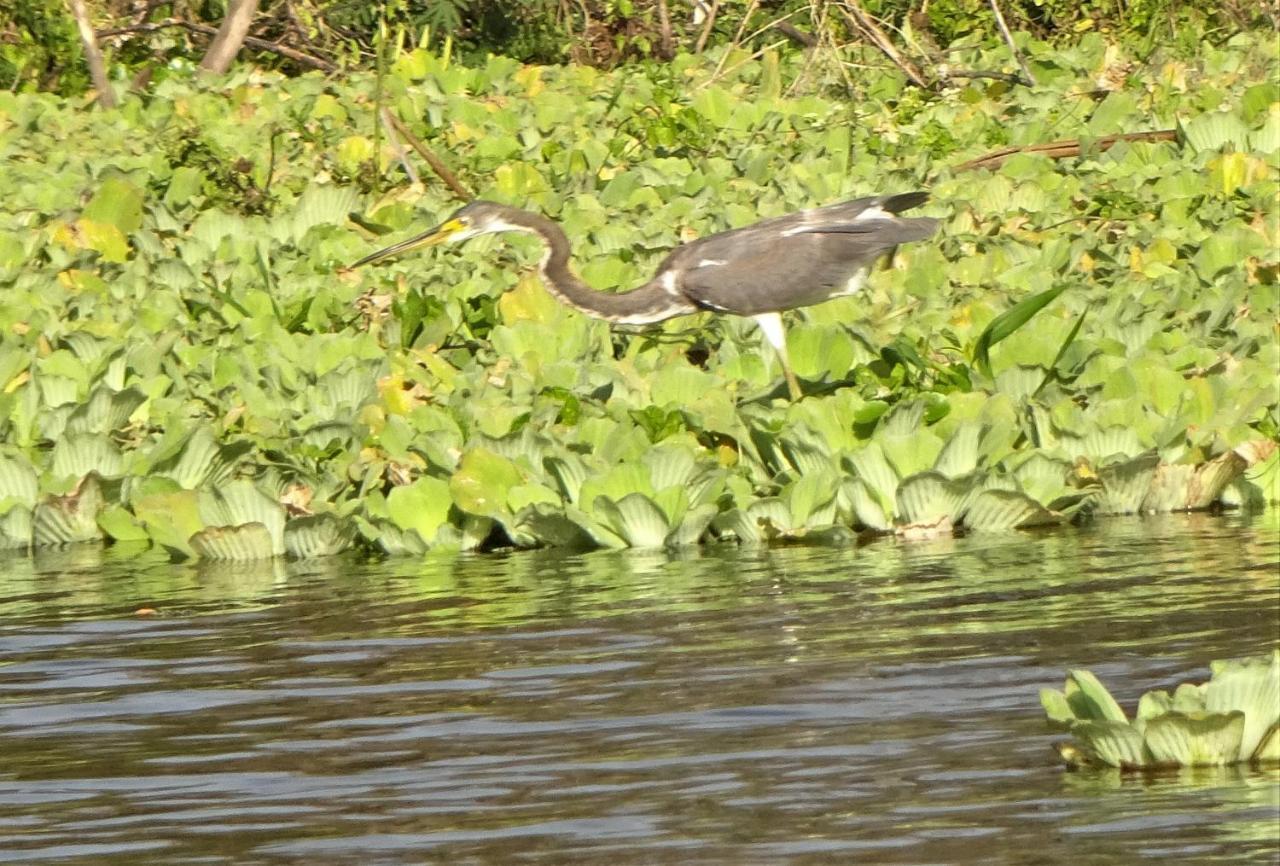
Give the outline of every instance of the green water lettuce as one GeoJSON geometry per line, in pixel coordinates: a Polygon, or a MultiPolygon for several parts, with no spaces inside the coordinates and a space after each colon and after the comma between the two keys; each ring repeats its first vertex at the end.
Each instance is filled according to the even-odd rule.
{"type": "Polygon", "coordinates": [[[1043,689],[1040,700],[1051,721],[1069,730],[1074,741],[1057,746],[1064,762],[1073,767],[1102,766],[1131,770],[1142,770],[1249,763],[1280,764],[1280,649],[1269,657],[1213,662],[1208,683],[1180,685],[1173,693],[1161,690],[1144,693],[1131,721],[1095,676],[1086,671],[1071,671],[1063,691],[1043,689]]]}
{"type": "MultiPolygon", "coordinates": [[[[1138,64],[1084,114],[1061,109],[1095,84],[1115,53],[1098,34],[1043,49],[1038,89],[976,81],[920,99],[890,70],[847,83],[791,57],[685,57],[648,71],[526,66],[498,57],[469,68],[420,46],[393,57],[381,81],[247,73],[222,90],[174,74],[108,113],[44,94],[0,94],[0,548],[146,541],[174,556],[216,562],[332,555],[349,548],[394,553],[545,546],[671,546],[711,541],[847,540],[855,533],[1003,532],[1091,516],[1233,506],[1263,509],[1280,498],[1280,404],[1275,387],[1280,115],[1270,34],[1242,33],[1191,55],[1138,64]],[[809,396],[789,404],[772,354],[752,321],[705,312],[645,328],[612,327],[564,307],[540,285],[537,242],[519,235],[408,257],[355,273],[342,267],[435,221],[458,204],[428,172],[407,183],[400,154],[378,126],[377,98],[479,195],[552,216],[572,239],[577,272],[605,292],[638,286],[673,245],[775,215],[865,194],[928,188],[938,236],[897,250],[855,295],[787,314],[790,355],[809,396]],[[961,166],[993,148],[1079,137],[1081,155],[1058,160],[1028,151],[976,169],[961,166]],[[1156,128],[1177,129],[1174,140],[1095,145],[1098,136],[1156,128]]],[[[986,69],[996,45],[964,47],[954,62],[986,69]]]]}

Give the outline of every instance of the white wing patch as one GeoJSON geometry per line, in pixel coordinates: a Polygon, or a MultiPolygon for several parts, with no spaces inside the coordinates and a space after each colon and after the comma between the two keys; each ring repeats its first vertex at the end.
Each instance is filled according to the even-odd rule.
{"type": "Polygon", "coordinates": [[[895,219],[894,215],[884,210],[878,206],[873,206],[860,211],[853,220],[857,221],[879,219],[891,220],[895,219]]]}
{"type": "Polygon", "coordinates": [[[857,293],[862,289],[866,282],[868,274],[868,269],[864,268],[855,272],[848,280],[843,288],[832,293],[831,297],[843,297],[853,295],[857,293]]]}
{"type": "Polygon", "coordinates": [[[727,264],[727,260],[721,259],[702,259],[696,263],[695,267],[699,268],[721,266],[727,264]]]}

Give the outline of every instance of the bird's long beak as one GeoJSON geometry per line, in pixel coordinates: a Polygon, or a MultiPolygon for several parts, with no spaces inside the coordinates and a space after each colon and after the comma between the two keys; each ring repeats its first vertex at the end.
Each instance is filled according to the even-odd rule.
{"type": "Polygon", "coordinates": [[[380,261],[415,249],[439,244],[448,240],[462,231],[465,227],[461,220],[451,219],[438,226],[411,238],[373,253],[348,266],[345,270],[349,270],[380,261]]]}

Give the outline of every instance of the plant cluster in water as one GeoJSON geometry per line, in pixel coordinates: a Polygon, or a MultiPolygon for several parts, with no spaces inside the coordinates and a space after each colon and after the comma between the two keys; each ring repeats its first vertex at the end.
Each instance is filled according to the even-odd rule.
{"type": "MultiPolygon", "coordinates": [[[[439,186],[376,191],[400,180],[396,146],[374,127],[371,83],[239,73],[225,92],[173,77],[108,113],[46,95],[0,93],[0,292],[0,547],[104,540],[152,542],[178,555],[222,559],[333,554],[354,545],[391,552],[504,545],[677,545],[715,539],[845,538],[855,532],[997,531],[1103,514],[1260,504],[1277,499],[1276,195],[1280,187],[1280,97],[1269,36],[1244,34],[1191,60],[1168,58],[1137,67],[1094,35],[1071,47],[1035,46],[1037,89],[979,80],[935,96],[907,89],[895,72],[868,74],[858,101],[793,94],[783,87],[801,73],[776,57],[679,58],[662,67],[618,71],[523,66],[501,58],[468,69],[419,48],[398,57],[381,84],[386,101],[483,196],[552,215],[575,241],[582,276],[604,289],[637,285],[673,244],[769,216],[872,192],[931,189],[925,213],[943,220],[937,241],[905,246],[862,295],[797,312],[789,328],[791,358],[811,397],[788,403],[777,366],[750,322],[702,315],[631,333],[565,310],[538,285],[528,239],[479,242],[348,275],[339,268],[455,207],[439,186]],[[948,170],[990,148],[1082,137],[1084,155],[1066,162],[1021,153],[994,170],[948,170]],[[1176,126],[1179,140],[1089,149],[1094,136],[1176,126]]],[[[961,49],[970,68],[998,68],[1001,53],[961,49]]]]}
{"type": "Polygon", "coordinates": [[[1063,691],[1042,689],[1041,700],[1050,720],[1069,729],[1074,741],[1057,746],[1064,761],[1072,767],[1102,766],[1133,770],[1244,764],[1280,764],[1280,648],[1268,658],[1213,662],[1211,681],[1198,685],[1183,683],[1171,694],[1162,690],[1148,692],[1141,697],[1132,722],[1093,674],[1078,670],[1069,674],[1063,691]]]}

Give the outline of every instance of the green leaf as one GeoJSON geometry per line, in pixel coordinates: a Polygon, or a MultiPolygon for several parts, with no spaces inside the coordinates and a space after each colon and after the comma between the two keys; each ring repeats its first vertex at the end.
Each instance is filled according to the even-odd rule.
{"type": "Polygon", "coordinates": [[[636,492],[627,495],[616,501],[604,496],[597,497],[594,503],[594,509],[602,515],[610,528],[630,546],[636,548],[652,548],[664,546],[672,529],[664,512],[646,495],[636,492]]]}
{"type": "Polygon", "coordinates": [[[145,527],[126,509],[119,505],[110,505],[98,517],[98,525],[112,540],[118,542],[145,541],[149,540],[149,535],[145,527]]]}
{"type": "Polygon", "coordinates": [[[1237,710],[1229,713],[1216,713],[1196,717],[1174,712],[1149,720],[1146,725],[1143,739],[1154,763],[1188,767],[1197,766],[1222,766],[1239,762],[1242,758],[1241,749],[1242,735],[1245,724],[1245,715],[1237,710]]]}
{"type": "Polygon", "coordinates": [[[1102,514],[1130,514],[1139,512],[1149,490],[1159,459],[1155,451],[1126,461],[1107,465],[1097,472],[1103,486],[1103,492],[1097,501],[1097,513],[1102,514]]]}
{"type": "Polygon", "coordinates": [[[1244,122],[1233,112],[1226,111],[1203,114],[1180,123],[1182,134],[1187,143],[1197,152],[1213,152],[1230,145],[1235,150],[1246,150],[1248,145],[1249,131],[1244,122]]]}
{"type": "Polygon", "coordinates": [[[190,546],[201,559],[216,561],[233,561],[238,562],[268,559],[276,555],[272,531],[258,521],[237,525],[211,526],[196,533],[190,538],[190,546]]]}
{"type": "Polygon", "coordinates": [[[146,529],[151,540],[179,558],[194,557],[195,553],[188,542],[192,535],[205,528],[200,516],[198,498],[195,491],[184,490],[175,492],[152,492],[134,498],[131,504],[134,514],[146,529]]]}
{"type": "Polygon", "coordinates": [[[1076,721],[1076,716],[1064,694],[1056,689],[1042,688],[1040,692],[1040,699],[1042,707],[1051,721],[1063,725],[1068,726],[1076,721]]]}
{"type": "Polygon", "coordinates": [[[1071,733],[1087,750],[1105,765],[1126,769],[1142,768],[1150,761],[1145,749],[1142,735],[1128,723],[1117,721],[1097,720],[1078,722],[1072,726],[1071,733]]]}
{"type": "Polygon", "coordinates": [[[973,355],[974,361],[988,378],[992,375],[989,357],[991,348],[1014,333],[1028,322],[1041,310],[1066,290],[1067,285],[1063,284],[1027,298],[1017,304],[1012,308],[994,318],[980,334],[974,346],[973,355]]]}
{"type": "Polygon", "coordinates": [[[413,530],[428,545],[434,541],[440,529],[447,523],[452,501],[448,481],[425,475],[410,484],[394,487],[388,495],[386,502],[388,514],[395,525],[402,530],[413,530]]]}
{"type": "Polygon", "coordinates": [[[38,485],[36,473],[25,457],[0,457],[0,513],[4,513],[13,505],[21,505],[31,509],[36,504],[38,493],[38,485]]]}
{"type": "MultiPolygon", "coordinates": [[[[198,500],[202,520],[208,528],[223,527],[239,527],[249,524],[258,524],[269,534],[271,555],[284,555],[284,540],[285,510],[276,500],[266,495],[249,480],[235,480],[227,483],[211,492],[201,492],[198,500]]],[[[242,537],[224,536],[206,536],[210,544],[235,544],[257,544],[255,531],[242,537]]],[[[238,547],[226,549],[215,547],[221,558],[228,558],[238,547]]],[[[257,547],[246,547],[243,552],[256,551],[257,547]]],[[[200,554],[200,549],[193,541],[192,546],[200,554]]]]}
{"type": "Polygon", "coordinates": [[[510,514],[508,499],[511,489],[523,481],[521,471],[508,459],[482,447],[474,447],[463,454],[458,467],[449,480],[449,491],[453,501],[463,511],[482,516],[499,517],[510,514]]]}
{"type": "Polygon", "coordinates": [[[146,396],[136,388],[131,388],[121,391],[116,391],[104,385],[100,385],[93,390],[87,401],[72,412],[67,422],[66,433],[96,433],[105,434],[114,432],[126,426],[132,413],[145,402],[146,396]]]}
{"type": "Polygon", "coordinates": [[[284,537],[285,550],[290,557],[299,559],[314,558],[336,555],[350,548],[355,536],[355,525],[330,513],[303,516],[290,520],[285,524],[284,537]]]}
{"type": "Polygon", "coordinates": [[[32,521],[33,542],[36,546],[59,545],[84,542],[101,541],[103,536],[97,522],[97,517],[104,504],[101,488],[96,474],[90,473],[81,480],[74,490],[65,496],[48,496],[36,506],[32,521]]]}
{"type": "Polygon", "coordinates": [[[1280,721],[1280,649],[1276,649],[1269,658],[1217,661],[1211,666],[1212,676],[1204,689],[1204,705],[1207,712],[1214,713],[1242,712],[1245,718],[1241,746],[1243,755],[1247,757],[1256,751],[1268,731],[1280,721]]]}
{"type": "Polygon", "coordinates": [[[854,478],[851,489],[854,516],[861,525],[880,532],[886,532],[892,530],[895,505],[892,499],[887,500],[881,496],[862,477],[854,478]]]}
{"type": "Polygon", "coordinates": [[[1059,519],[1033,499],[1020,491],[987,489],[977,492],[969,501],[962,518],[966,528],[980,532],[994,532],[1005,531],[1025,526],[1053,523],[1059,519]]]}
{"type": "Polygon", "coordinates": [[[54,447],[50,463],[50,474],[57,479],[81,478],[94,471],[105,477],[117,477],[124,471],[124,460],[117,446],[105,435],[86,433],[68,435],[58,440],[54,447]]]}
{"type": "Polygon", "coordinates": [[[937,472],[928,471],[913,475],[903,480],[896,493],[899,519],[909,526],[931,527],[955,524],[975,483],[971,479],[951,480],[937,472]]]}
{"type": "Polygon", "coordinates": [[[123,176],[115,176],[104,179],[83,212],[84,217],[97,223],[109,224],[122,234],[126,235],[139,229],[142,224],[143,192],[123,176]]]}
{"type": "Polygon", "coordinates": [[[1068,675],[1064,692],[1068,702],[1078,719],[1127,723],[1127,717],[1111,695],[1091,672],[1084,670],[1072,670],[1068,675]]]}

